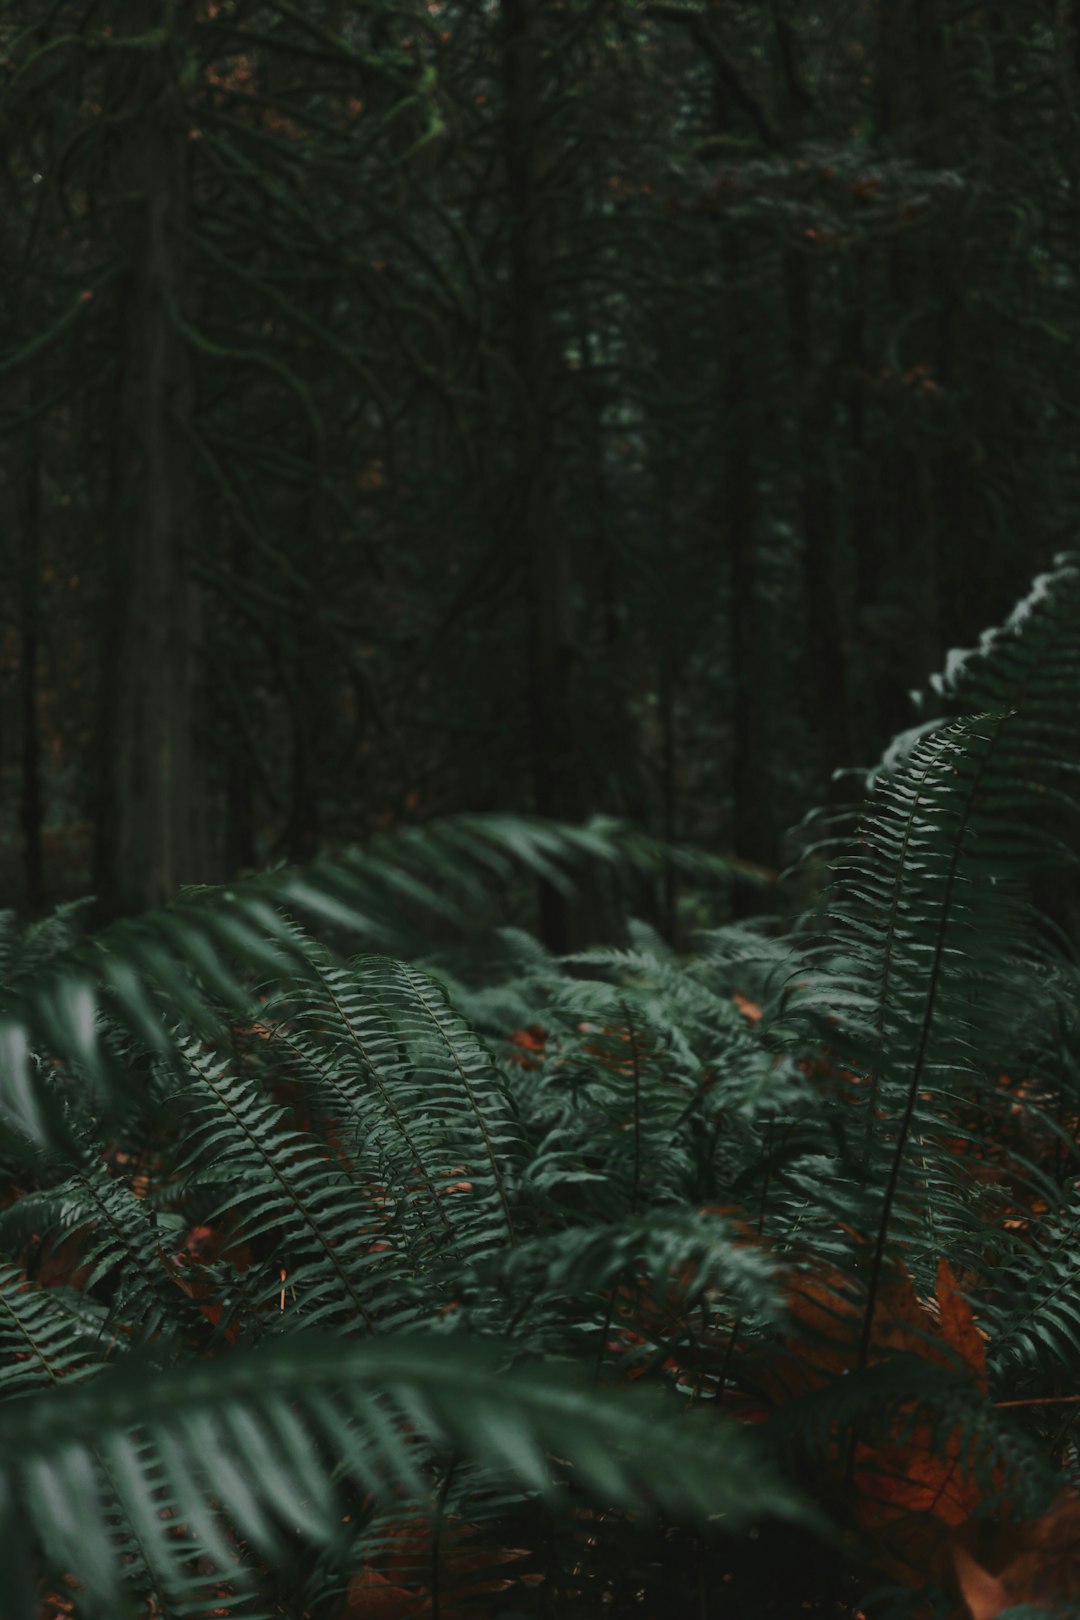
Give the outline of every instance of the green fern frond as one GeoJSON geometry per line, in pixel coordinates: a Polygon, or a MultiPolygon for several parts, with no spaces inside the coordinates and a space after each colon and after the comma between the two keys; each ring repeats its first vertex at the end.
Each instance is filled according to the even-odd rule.
{"type": "Polygon", "coordinates": [[[392,1257],[408,1267],[408,1254],[382,1208],[384,1189],[374,1192],[317,1137],[294,1128],[285,1108],[269,1102],[257,1083],[232,1071],[226,1060],[211,1058],[191,1043],[184,1052],[190,1083],[177,1099],[186,1116],[185,1151],[181,1167],[189,1176],[188,1186],[211,1191],[220,1203],[211,1213],[210,1222],[227,1215],[234,1223],[236,1241],[266,1247],[270,1262],[251,1268],[244,1289],[248,1310],[265,1314],[278,1295],[281,1268],[288,1270],[290,1325],[294,1314],[305,1328],[329,1320],[375,1331],[379,1312],[379,1289],[392,1257]]]}
{"type": "MultiPolygon", "coordinates": [[[[516,872],[540,876],[569,890],[575,863],[654,863],[664,857],[663,847],[613,822],[598,820],[582,828],[545,824],[528,818],[467,816],[425,826],[314,863],[305,869],[265,873],[226,886],[187,891],[172,905],[139,918],[122,920],[0,993],[0,1125],[13,1151],[26,1139],[39,1143],[66,1139],[61,1110],[40,1078],[35,1051],[51,1053],[80,1075],[99,1116],[139,1105],[139,1090],[129,1069],[118,1063],[101,1027],[104,1015],[120,1021],[141,1046],[166,1058],[176,1054],[172,1022],[207,1036],[220,1028],[220,1009],[252,1015],[251,977],[295,978],[305,966],[287,911],[415,956],[434,920],[459,929],[487,903],[490,883],[516,872]]],[[[725,862],[701,856],[714,869],[726,869],[725,862]]]]}
{"type": "MultiPolygon", "coordinates": [[[[29,1590],[27,1563],[33,1542],[41,1540],[53,1565],[75,1573],[94,1604],[121,1604],[126,1582],[106,1504],[114,1494],[156,1575],[167,1583],[175,1568],[174,1522],[190,1526],[225,1574],[236,1564],[235,1535],[261,1558],[276,1563],[289,1533],[326,1545],[338,1535],[341,1498],[326,1467],[362,1492],[392,1490],[423,1504],[428,1498],[427,1457],[430,1447],[455,1450],[562,1508],[582,1496],[641,1513],[664,1511],[700,1522],[736,1525],[761,1515],[814,1519],[767,1467],[752,1437],[737,1429],[687,1417],[670,1400],[647,1400],[641,1391],[603,1391],[556,1372],[510,1367],[499,1349],[445,1338],[331,1343],[305,1335],[256,1351],[161,1372],[129,1362],[86,1386],[51,1390],[7,1406],[0,1435],[0,1547],[13,1589],[29,1590]]],[[[9,1609],[12,1620],[33,1620],[34,1609],[9,1609]]]]}
{"type": "Polygon", "coordinates": [[[513,1210],[524,1145],[509,1090],[485,1046],[450,1004],[441,988],[417,969],[381,958],[363,958],[345,967],[311,943],[306,946],[310,976],[265,1005],[262,1017],[270,1038],[256,1043],[268,1080],[277,1075],[302,1090],[306,1103],[360,1176],[376,1189],[385,1222],[407,1238],[416,1264],[434,1264],[436,1256],[464,1262],[514,1240],[513,1210]]]}
{"type": "Polygon", "coordinates": [[[81,1379],[102,1367],[107,1346],[105,1309],[76,1290],[36,1289],[20,1268],[0,1262],[0,1401],[69,1379],[81,1379]]]}
{"type": "Polygon", "coordinates": [[[1016,882],[1019,863],[1036,849],[1015,826],[1016,758],[1004,744],[1014,719],[1001,716],[958,722],[917,742],[898,772],[877,785],[863,826],[860,849],[837,867],[836,886],[824,904],[831,932],[823,952],[811,958],[791,1005],[812,1013],[822,1040],[857,1081],[848,1098],[848,1117],[834,1115],[845,1147],[844,1202],[877,1232],[867,1320],[872,1316],[875,1279],[890,1234],[937,1250],[980,1222],[967,1158],[953,1146],[963,1129],[957,1108],[991,1105],[994,1065],[1008,1065],[1018,1053],[1016,1031],[1029,980],[1027,964],[1039,954],[1025,897],[1016,882]]]}
{"type": "Polygon", "coordinates": [[[182,1289],[182,1280],[171,1253],[187,1225],[180,1216],[158,1211],[135,1194],[129,1182],[87,1154],[77,1170],[53,1186],[29,1192],[0,1214],[0,1244],[10,1255],[26,1256],[31,1243],[47,1252],[65,1244],[75,1247],[72,1268],[80,1271],[80,1296],[93,1311],[96,1297],[109,1301],[102,1322],[103,1346],[121,1353],[141,1340],[163,1335],[189,1335],[203,1322],[182,1289]]]}
{"type": "Polygon", "coordinates": [[[573,1357],[587,1352],[597,1362],[639,1372],[674,1355],[688,1337],[717,1344],[737,1320],[751,1337],[785,1320],[785,1305],[775,1262],[758,1247],[743,1240],[727,1219],[709,1210],[658,1209],[645,1218],[628,1219],[611,1226],[589,1224],[528,1241],[498,1264],[460,1281],[460,1293],[472,1324],[489,1324],[493,1332],[512,1321],[515,1337],[552,1355],[573,1357]],[[612,1356],[612,1341],[625,1331],[630,1336],[612,1356]]]}
{"type": "Polygon", "coordinates": [[[990,1333],[990,1370],[1004,1393],[1027,1387],[1032,1374],[1041,1371],[1055,1374],[1072,1372],[1080,1351],[1080,1202],[1074,1195],[1037,1221],[1023,1249],[1012,1254],[987,1278],[986,1324],[990,1333]]]}

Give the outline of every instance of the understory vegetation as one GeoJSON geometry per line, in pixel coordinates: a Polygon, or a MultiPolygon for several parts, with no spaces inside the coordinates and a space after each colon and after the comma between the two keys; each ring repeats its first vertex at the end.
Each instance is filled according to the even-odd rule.
{"type": "Polygon", "coordinates": [[[792,925],[761,918],[703,932],[691,957],[674,953],[646,923],[627,922],[623,944],[557,957],[518,929],[478,930],[487,903],[525,874],[559,884],[677,857],[613,823],[574,828],[499,817],[452,818],[345,857],[180,895],[173,905],[80,938],[77,907],[5,938],[0,1022],[3,1207],[0,1211],[0,1552],[9,1620],[238,1616],[668,1616],[760,1620],[802,1613],[928,1620],[1069,1610],[1080,1594],[1078,1060],[1077,971],[1064,896],[1078,845],[1074,780],[1080,760],[1080,563],[1065,557],[975,652],[954,655],[926,699],[926,721],[894,742],[852,815],[832,807],[803,828],[806,870],[829,869],[820,899],[792,925]]]}

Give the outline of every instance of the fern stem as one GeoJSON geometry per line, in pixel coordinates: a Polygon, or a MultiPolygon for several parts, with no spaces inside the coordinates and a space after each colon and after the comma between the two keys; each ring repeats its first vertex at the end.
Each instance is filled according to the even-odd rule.
{"type": "MultiPolygon", "coordinates": [[[[984,778],[990,753],[999,738],[1006,716],[1001,716],[995,721],[966,800],[953,843],[934,946],[932,964],[909,1088],[888,1175],[871,1267],[859,1352],[858,1367],[864,1369],[868,1361],[888,1235],[909,1135],[921,1084],[943,971],[945,941],[965,838],[984,778]]],[[[918,798],[910,813],[912,820],[922,800],[918,798]]]]}
{"type": "MultiPolygon", "coordinates": [[[[909,872],[909,848],[916,821],[915,813],[921,801],[919,797],[907,819],[901,844],[895,859],[896,878],[893,886],[888,919],[884,934],[882,975],[877,1001],[877,1035],[880,1044],[884,1039],[884,1023],[895,951],[894,944],[898,928],[900,900],[905,878],[909,872]]],[[[869,1076],[867,1119],[863,1157],[863,1174],[868,1176],[879,1085],[879,1074],[876,1066],[869,1076]]],[[[936,749],[930,756],[919,780],[920,794],[932,770],[938,763],[950,740],[946,731],[938,741],[936,749]]]]}

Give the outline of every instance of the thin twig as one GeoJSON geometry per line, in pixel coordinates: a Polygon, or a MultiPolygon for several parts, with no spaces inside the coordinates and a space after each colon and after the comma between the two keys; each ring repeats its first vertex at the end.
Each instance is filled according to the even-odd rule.
{"type": "Polygon", "coordinates": [[[1061,1405],[1073,1405],[1080,1404],[1080,1394],[1067,1396],[1025,1398],[994,1402],[994,1406],[998,1409],[1061,1405]]]}

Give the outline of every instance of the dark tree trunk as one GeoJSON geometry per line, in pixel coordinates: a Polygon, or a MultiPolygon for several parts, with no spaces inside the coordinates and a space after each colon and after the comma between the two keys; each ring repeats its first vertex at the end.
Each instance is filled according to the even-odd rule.
{"type": "MultiPolygon", "coordinates": [[[[891,632],[876,704],[882,742],[914,721],[907,693],[920,686],[940,660],[939,522],[932,457],[917,437],[907,390],[915,385],[908,368],[926,361],[933,353],[934,333],[922,322],[911,330],[919,340],[914,353],[909,348],[899,355],[900,375],[887,379],[893,391],[888,445],[883,447],[879,465],[884,498],[878,507],[878,534],[883,561],[874,581],[875,596],[862,604],[872,614],[891,603],[906,609],[907,628],[901,644],[891,632]]],[[[878,141],[886,161],[898,150],[909,156],[908,139],[914,129],[923,137],[922,162],[934,163],[938,149],[938,131],[934,121],[940,87],[935,48],[941,39],[932,7],[923,0],[881,0],[876,92],[878,141]]],[[[898,237],[888,250],[885,278],[894,321],[907,312],[932,308],[935,296],[926,243],[898,237]]]]}
{"type": "Polygon", "coordinates": [[[24,529],[20,560],[20,627],[19,696],[21,727],[21,770],[20,821],[23,841],[24,893],[29,910],[36,911],[43,905],[44,891],[42,844],[43,796],[42,788],[40,727],[38,705],[41,567],[41,445],[40,424],[36,419],[29,429],[25,477],[24,529]]]}
{"type": "MultiPolygon", "coordinates": [[[[678,836],[678,745],[675,694],[677,674],[671,654],[664,659],[659,678],[660,715],[662,730],[662,835],[668,846],[674,846],[678,836]]],[[[678,875],[674,862],[669,860],[664,863],[663,880],[663,925],[666,938],[675,945],[678,929],[678,875]]]]}
{"type": "MultiPolygon", "coordinates": [[[[575,646],[572,606],[572,568],[568,533],[557,512],[557,471],[552,447],[553,339],[548,310],[547,253],[550,219],[541,170],[540,90],[541,48],[537,25],[544,0],[502,0],[506,180],[510,212],[511,342],[520,401],[513,508],[524,565],[527,624],[529,746],[534,804],[540,816],[577,820],[581,806],[571,716],[571,685],[575,646]]],[[[540,891],[541,935],[555,952],[568,948],[573,930],[565,898],[546,881],[540,891]]]]}
{"type": "MultiPolygon", "coordinates": [[[[759,425],[752,405],[759,395],[753,379],[754,354],[747,352],[747,332],[753,329],[747,302],[751,297],[738,223],[725,229],[721,249],[723,272],[724,344],[716,405],[720,431],[717,460],[720,470],[716,524],[728,560],[729,648],[732,701],[731,790],[731,841],[736,857],[770,866],[774,862],[778,838],[771,771],[768,629],[762,606],[755,459],[759,425]]],[[[723,63],[723,53],[714,47],[709,53],[713,68],[712,121],[718,135],[733,133],[736,109],[723,63]]],[[[776,43],[788,92],[798,84],[790,34],[777,17],[776,43]]],[[[755,909],[753,892],[737,883],[732,890],[732,910],[737,917],[755,909]]],[[[760,134],[771,144],[775,136],[757,119],[760,134]]]]}
{"type": "MultiPolygon", "coordinates": [[[[226,769],[225,794],[224,867],[226,880],[256,865],[256,798],[255,765],[251,755],[251,738],[242,709],[248,697],[243,691],[230,690],[231,708],[229,719],[231,743],[226,769]]],[[[252,548],[246,534],[239,533],[234,537],[231,553],[231,568],[235,587],[242,590],[252,564],[252,548]]]]}
{"type": "Polygon", "coordinates": [[[808,255],[789,255],[785,264],[788,336],[798,410],[797,435],[798,508],[804,550],[805,650],[805,688],[810,708],[809,721],[818,744],[818,758],[826,782],[833,771],[851,763],[843,562],[831,460],[830,386],[821,362],[820,336],[815,330],[814,266],[808,255]]]}
{"type": "MultiPolygon", "coordinates": [[[[732,809],[731,843],[735,856],[769,866],[775,861],[777,836],[773,803],[767,694],[768,676],[767,630],[762,612],[754,454],[755,426],[750,415],[752,394],[743,333],[750,324],[743,320],[742,258],[736,233],[730,231],[725,242],[726,300],[729,311],[726,378],[720,418],[723,432],[720,525],[728,558],[729,636],[733,701],[731,775],[732,809]]],[[[736,916],[755,908],[753,891],[736,884],[732,903],[736,916]]]]}
{"type": "MultiPolygon", "coordinates": [[[[190,571],[192,484],[188,450],[194,390],[189,355],[176,322],[185,315],[190,156],[182,103],[171,78],[170,53],[157,48],[142,50],[117,69],[126,75],[120,94],[130,110],[138,107],[117,164],[116,187],[130,196],[126,226],[130,273],[123,333],[125,366],[120,431],[125,447],[118,480],[113,588],[104,635],[113,639],[113,679],[104,689],[107,781],[97,883],[99,901],[107,912],[130,912],[161,904],[175,895],[179,885],[202,877],[202,841],[196,819],[202,809],[194,737],[198,606],[190,571]]],[[[124,29],[156,21],[157,7],[125,5],[124,29]]]]}
{"type": "Polygon", "coordinates": [[[257,861],[255,831],[255,795],[252,768],[242,748],[237,748],[229,759],[226,781],[225,876],[230,878],[255,867],[257,861]]]}
{"type": "Polygon", "coordinates": [[[857,653],[852,662],[852,764],[878,757],[882,741],[877,705],[879,675],[873,606],[880,598],[884,539],[878,525],[877,503],[869,468],[872,445],[867,398],[874,343],[869,329],[869,254],[861,249],[851,256],[843,345],[844,389],[847,441],[845,485],[847,493],[845,517],[854,591],[853,616],[857,653]]]}
{"type": "Polygon", "coordinates": [[[288,860],[296,865],[306,862],[317,856],[320,842],[319,803],[313,756],[313,728],[318,710],[318,694],[311,691],[309,682],[302,671],[297,671],[291,752],[289,813],[285,837],[288,860]]]}

